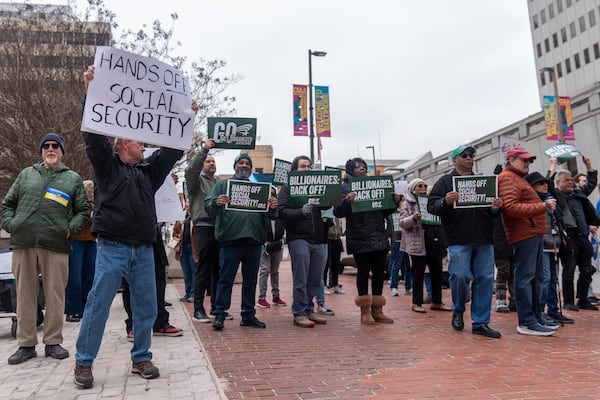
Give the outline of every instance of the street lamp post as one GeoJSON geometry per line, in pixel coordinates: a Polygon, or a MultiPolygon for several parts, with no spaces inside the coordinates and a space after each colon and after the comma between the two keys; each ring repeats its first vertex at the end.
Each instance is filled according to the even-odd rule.
{"type": "Polygon", "coordinates": [[[323,57],[328,53],[321,51],[313,51],[309,49],[308,52],[308,60],[309,82],[309,127],[310,149],[310,154],[311,162],[315,162],[314,155],[314,131],[313,108],[313,95],[312,72],[312,56],[323,57]]]}
{"type": "MultiPolygon", "coordinates": [[[[544,67],[539,70],[543,73],[548,72],[550,77],[553,82],[553,87],[555,102],[555,118],[557,129],[557,134],[559,143],[564,144],[565,142],[564,133],[562,123],[561,109],[560,104],[560,100],[558,88],[557,76],[556,71],[554,67],[544,67]]],[[[567,167],[572,173],[574,176],[577,172],[577,164],[575,159],[571,159],[567,161],[567,167]]]]}
{"type": "Polygon", "coordinates": [[[373,146],[367,146],[364,148],[368,149],[371,149],[372,151],[373,159],[374,171],[374,175],[377,175],[376,161],[375,154],[375,147],[373,146]]]}

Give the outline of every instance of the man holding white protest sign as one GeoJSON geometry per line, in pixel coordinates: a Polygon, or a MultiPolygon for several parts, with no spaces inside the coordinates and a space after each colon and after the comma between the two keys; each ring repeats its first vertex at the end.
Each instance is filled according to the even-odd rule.
{"type": "MultiPolygon", "coordinates": [[[[111,142],[105,135],[113,132],[114,126],[104,126],[107,130],[97,130],[98,134],[85,132],[83,136],[86,146],[86,151],[94,170],[96,194],[95,199],[96,203],[92,225],[92,233],[97,237],[98,245],[94,281],[86,305],[77,342],[76,363],[73,382],[80,388],[90,388],[93,384],[92,365],[100,347],[111,304],[123,278],[129,283],[132,299],[134,344],[131,351],[132,364],[131,371],[147,379],[159,377],[159,370],[152,362],[152,354],[149,349],[151,344],[152,330],[157,314],[156,287],[152,244],[156,241],[156,225],[155,194],[170,172],[175,162],[181,158],[183,151],[165,147],[160,148],[149,157],[144,159],[144,142],[130,138],[116,139],[114,149],[111,142]]],[[[94,91],[90,85],[94,77],[95,67],[90,65],[84,75],[85,90],[93,97],[94,91]]],[[[144,131],[144,140],[152,134],[144,131]]],[[[198,108],[193,101],[192,108],[195,112],[198,108]]]]}
{"type": "Polygon", "coordinates": [[[219,241],[220,249],[219,258],[220,268],[213,313],[215,317],[212,326],[215,330],[222,330],[231,304],[232,289],[238,268],[242,264],[242,281],[241,317],[240,326],[258,328],[266,328],[266,324],[255,317],[256,312],[255,308],[257,279],[263,243],[267,240],[266,223],[265,219],[277,219],[277,197],[268,197],[265,210],[262,205],[263,201],[249,197],[255,187],[248,182],[252,169],[252,160],[248,154],[242,153],[235,158],[234,165],[235,173],[231,180],[218,181],[204,199],[205,208],[209,216],[215,218],[215,237],[219,241]],[[235,197],[232,190],[237,187],[235,197]],[[242,185],[239,181],[245,181],[246,185],[242,185]],[[237,203],[234,208],[233,201],[237,203]]]}
{"type": "Polygon", "coordinates": [[[461,195],[453,183],[454,177],[474,175],[473,171],[475,148],[471,146],[459,146],[452,153],[451,157],[455,168],[449,173],[441,177],[434,185],[429,195],[428,212],[440,216],[448,243],[450,283],[453,304],[452,327],[459,332],[464,329],[463,315],[468,291],[472,285],[471,307],[472,333],[493,338],[500,338],[501,334],[488,326],[491,314],[491,301],[493,293],[494,275],[494,257],[492,239],[493,224],[491,218],[498,218],[502,202],[501,198],[495,198],[485,207],[480,206],[460,208],[455,206],[461,195]]]}

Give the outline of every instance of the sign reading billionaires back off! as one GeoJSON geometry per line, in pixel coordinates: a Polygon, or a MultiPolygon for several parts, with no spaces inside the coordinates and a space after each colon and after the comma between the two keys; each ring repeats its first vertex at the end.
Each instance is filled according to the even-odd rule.
{"type": "Polygon", "coordinates": [[[235,180],[228,180],[227,185],[227,194],[231,200],[226,204],[225,209],[230,210],[253,212],[268,212],[268,201],[270,194],[270,183],[264,183],[254,182],[235,180]]]}
{"type": "Polygon", "coordinates": [[[366,176],[362,177],[351,177],[348,182],[350,192],[356,193],[356,197],[352,203],[352,212],[365,212],[379,210],[392,209],[396,209],[392,194],[394,191],[394,182],[392,176],[366,176]]]}
{"type": "Polygon", "coordinates": [[[494,200],[494,199],[498,197],[497,182],[497,178],[494,174],[490,176],[453,176],[453,191],[459,192],[459,200],[453,205],[456,208],[490,207],[494,200]]]}
{"type": "Polygon", "coordinates": [[[226,118],[207,118],[208,130],[208,138],[215,140],[215,148],[236,149],[245,149],[247,150],[255,148],[256,138],[257,118],[234,118],[228,117],[226,118]]]}
{"type": "Polygon", "coordinates": [[[330,207],[339,205],[341,194],[341,171],[311,171],[309,172],[290,172],[288,176],[288,187],[290,207],[302,207],[304,204],[309,203],[319,207],[330,207]]]}

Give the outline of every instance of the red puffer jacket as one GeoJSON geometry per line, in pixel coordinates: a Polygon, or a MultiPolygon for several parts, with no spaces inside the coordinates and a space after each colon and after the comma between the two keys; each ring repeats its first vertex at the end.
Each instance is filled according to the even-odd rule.
{"type": "Polygon", "coordinates": [[[502,199],[503,203],[502,210],[502,217],[504,226],[508,241],[512,244],[534,237],[541,237],[546,233],[545,206],[535,191],[523,177],[525,175],[508,166],[498,177],[498,183],[499,195],[502,199]]]}

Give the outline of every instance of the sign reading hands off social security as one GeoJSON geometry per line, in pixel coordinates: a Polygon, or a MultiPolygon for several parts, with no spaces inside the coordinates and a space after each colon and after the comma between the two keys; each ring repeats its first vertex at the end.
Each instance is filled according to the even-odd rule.
{"type": "Polygon", "coordinates": [[[208,118],[208,138],[215,140],[215,148],[236,149],[255,149],[257,118],[208,118]]]}
{"type": "Polygon", "coordinates": [[[94,64],[95,68],[94,79],[90,82],[87,94],[82,123],[82,131],[114,136],[172,148],[190,149],[194,127],[194,113],[191,107],[192,102],[188,80],[178,69],[157,60],[109,47],[97,47],[94,64]]]}

